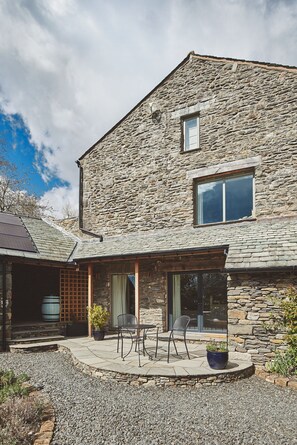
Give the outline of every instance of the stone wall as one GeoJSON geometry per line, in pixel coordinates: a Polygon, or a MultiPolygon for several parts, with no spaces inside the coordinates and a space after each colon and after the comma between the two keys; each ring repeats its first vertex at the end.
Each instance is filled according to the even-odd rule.
{"type": "Polygon", "coordinates": [[[4,311],[6,314],[5,326],[6,332],[6,340],[9,340],[11,337],[11,329],[12,307],[12,267],[11,263],[6,263],[6,265],[0,262],[0,351],[3,350],[2,344],[3,334],[3,317],[4,311]],[[3,273],[6,268],[6,293],[5,312],[4,309],[4,304],[3,306],[4,298],[4,288],[3,273]]]}
{"type": "Polygon", "coordinates": [[[291,285],[297,287],[297,275],[286,273],[265,273],[246,274],[230,274],[228,278],[228,324],[229,341],[231,345],[236,351],[243,352],[247,352],[251,355],[253,363],[260,365],[271,359],[274,355],[276,350],[283,350],[286,348],[283,338],[283,333],[265,329],[264,325],[270,322],[271,314],[278,315],[280,311],[278,304],[285,296],[286,289],[291,285]]]}
{"type": "MultiPolygon", "coordinates": [[[[166,314],[167,282],[166,273],[156,273],[155,268],[155,263],[151,261],[140,261],[140,318],[142,322],[156,324],[162,329],[166,329],[166,314]]],[[[111,311],[111,283],[113,274],[134,274],[135,271],[133,262],[115,262],[102,265],[97,265],[94,271],[94,302],[102,305],[106,307],[111,311]]]]}
{"type": "Polygon", "coordinates": [[[180,67],[81,160],[84,180],[83,189],[83,224],[86,229],[105,235],[113,235],[166,228],[189,227],[193,225],[193,179],[187,177],[187,172],[204,167],[259,156],[262,163],[255,167],[255,217],[288,216],[297,215],[296,148],[296,99],[297,83],[296,70],[215,59],[205,59],[194,56],[180,67]],[[200,110],[200,150],[181,152],[181,115],[193,109],[200,110]],[[152,118],[152,110],[161,110],[161,122],[152,118]]]}

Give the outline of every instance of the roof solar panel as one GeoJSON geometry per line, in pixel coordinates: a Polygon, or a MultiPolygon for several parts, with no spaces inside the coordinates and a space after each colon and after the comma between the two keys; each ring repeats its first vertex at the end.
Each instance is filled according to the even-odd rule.
{"type": "Polygon", "coordinates": [[[32,240],[20,217],[10,214],[0,213],[0,248],[31,252],[37,252],[37,249],[32,240]]]}

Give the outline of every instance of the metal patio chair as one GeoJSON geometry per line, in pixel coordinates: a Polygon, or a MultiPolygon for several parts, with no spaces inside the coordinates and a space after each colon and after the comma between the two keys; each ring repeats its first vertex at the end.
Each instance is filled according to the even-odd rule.
{"type": "Polygon", "coordinates": [[[158,342],[161,341],[168,341],[167,362],[169,363],[170,350],[170,346],[171,342],[173,343],[175,350],[177,356],[179,356],[175,341],[175,335],[183,336],[182,337],[182,338],[184,342],[186,351],[189,360],[191,358],[190,357],[186,341],[186,333],[188,326],[190,322],[190,317],[185,315],[182,315],[176,319],[170,332],[169,337],[157,337],[156,348],[156,357],[157,355],[158,342]]]}
{"type": "Polygon", "coordinates": [[[119,351],[119,347],[120,337],[123,342],[123,334],[124,332],[129,333],[129,335],[132,339],[132,335],[136,332],[134,331],[136,330],[127,328],[127,326],[132,325],[130,326],[135,325],[138,323],[137,318],[135,315],[131,314],[121,314],[117,316],[117,329],[118,333],[117,344],[117,354],[119,351]],[[125,326],[125,328],[122,327],[125,326]]]}

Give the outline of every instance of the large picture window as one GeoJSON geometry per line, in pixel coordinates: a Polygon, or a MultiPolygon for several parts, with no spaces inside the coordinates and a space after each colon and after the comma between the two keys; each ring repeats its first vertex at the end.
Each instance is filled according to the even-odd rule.
{"type": "Polygon", "coordinates": [[[245,174],[247,175],[236,176],[209,181],[201,182],[196,184],[196,207],[195,224],[206,224],[231,221],[252,217],[253,213],[254,203],[253,194],[253,187],[254,179],[252,174],[245,174]]]}
{"type": "Polygon", "coordinates": [[[227,328],[227,278],[226,274],[220,273],[185,272],[183,273],[170,273],[168,281],[169,289],[169,327],[171,328],[176,318],[182,315],[187,315],[191,318],[189,328],[194,331],[205,332],[218,331],[225,332],[227,328]]]}

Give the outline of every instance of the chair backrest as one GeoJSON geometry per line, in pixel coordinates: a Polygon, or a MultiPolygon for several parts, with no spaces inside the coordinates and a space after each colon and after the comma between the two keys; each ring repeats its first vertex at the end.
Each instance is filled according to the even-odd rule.
{"type": "Polygon", "coordinates": [[[172,328],[172,331],[185,331],[187,328],[190,322],[190,317],[185,315],[178,317],[175,321],[172,328]]]}
{"type": "Polygon", "coordinates": [[[121,314],[117,316],[118,323],[118,327],[130,325],[134,325],[137,324],[137,318],[135,315],[131,314],[121,314]]]}

